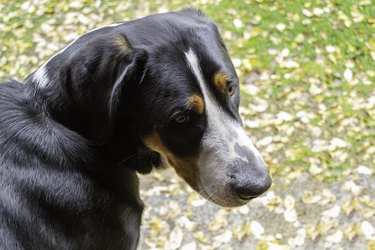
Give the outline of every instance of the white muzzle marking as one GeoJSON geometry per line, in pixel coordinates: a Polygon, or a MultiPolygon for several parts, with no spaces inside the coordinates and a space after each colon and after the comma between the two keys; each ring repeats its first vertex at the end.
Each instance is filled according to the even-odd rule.
{"type": "Polygon", "coordinates": [[[207,128],[202,140],[202,151],[198,162],[200,173],[200,185],[201,193],[205,196],[209,196],[214,202],[226,205],[231,200],[227,185],[229,181],[228,169],[225,167],[230,164],[236,159],[240,159],[250,165],[248,158],[237,153],[235,149],[236,146],[242,146],[251,152],[254,158],[251,162],[261,162],[265,166],[263,159],[240,124],[226,113],[215,100],[203,78],[198,60],[196,55],[191,49],[185,53],[188,63],[197,80],[202,91],[206,107],[207,123],[207,128]]]}

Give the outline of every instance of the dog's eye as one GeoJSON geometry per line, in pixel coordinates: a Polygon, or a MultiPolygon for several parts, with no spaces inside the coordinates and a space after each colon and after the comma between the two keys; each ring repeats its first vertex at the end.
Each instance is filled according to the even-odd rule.
{"type": "Polygon", "coordinates": [[[184,114],[182,114],[175,118],[175,122],[180,124],[188,122],[190,118],[188,115],[184,114]]]}
{"type": "Polygon", "coordinates": [[[232,85],[228,87],[228,92],[230,96],[232,96],[236,93],[236,89],[237,89],[235,85],[232,85]]]}

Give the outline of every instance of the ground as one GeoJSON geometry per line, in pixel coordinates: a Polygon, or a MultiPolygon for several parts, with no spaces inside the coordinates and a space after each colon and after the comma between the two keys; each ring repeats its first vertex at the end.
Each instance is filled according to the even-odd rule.
{"type": "Polygon", "coordinates": [[[94,28],[107,24],[190,6],[200,8],[212,19],[216,21],[227,45],[242,84],[242,99],[240,111],[247,131],[261,152],[272,173],[274,182],[269,192],[245,206],[233,209],[221,208],[206,201],[183,183],[171,169],[141,177],[142,195],[147,207],[144,216],[140,249],[349,249],[375,249],[375,52],[375,4],[370,0],[327,0],[297,1],[206,0],[185,2],[180,0],[158,1],[56,1],[0,1],[0,79],[11,77],[21,80],[37,68],[40,64],[77,37],[94,28]]]}

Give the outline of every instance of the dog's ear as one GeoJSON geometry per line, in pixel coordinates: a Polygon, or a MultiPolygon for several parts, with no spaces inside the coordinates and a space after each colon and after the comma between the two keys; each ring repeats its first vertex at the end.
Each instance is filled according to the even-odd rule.
{"type": "Polygon", "coordinates": [[[74,118],[79,120],[80,126],[78,129],[83,135],[97,144],[103,144],[108,140],[113,129],[119,105],[129,85],[138,84],[141,80],[147,58],[147,54],[144,49],[132,47],[125,35],[111,35],[113,36],[105,35],[98,36],[81,45],[79,49],[71,54],[63,72],[65,79],[63,86],[71,107],[76,114],[74,118]]]}

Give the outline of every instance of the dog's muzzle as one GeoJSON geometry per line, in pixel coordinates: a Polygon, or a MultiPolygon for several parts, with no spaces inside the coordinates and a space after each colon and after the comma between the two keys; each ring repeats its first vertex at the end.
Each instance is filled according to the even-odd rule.
{"type": "Polygon", "coordinates": [[[222,206],[237,206],[245,204],[250,200],[257,197],[262,194],[270,188],[272,181],[268,169],[259,152],[254,146],[242,127],[237,126],[236,129],[235,137],[211,135],[204,138],[202,147],[203,149],[199,162],[200,176],[200,182],[198,186],[199,192],[208,199],[222,206]]]}

